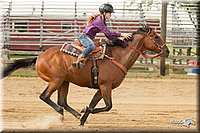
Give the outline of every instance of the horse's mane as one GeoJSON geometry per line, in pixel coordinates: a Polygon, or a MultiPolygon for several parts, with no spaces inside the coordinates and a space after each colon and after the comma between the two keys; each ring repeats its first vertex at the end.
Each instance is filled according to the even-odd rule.
{"type": "MultiPolygon", "coordinates": [[[[124,41],[123,41],[118,38],[113,38],[115,39],[109,40],[104,41],[106,42],[107,46],[113,47],[114,46],[119,46],[123,48],[126,48],[128,46],[128,42],[132,41],[131,37],[130,39],[124,39],[124,41]]],[[[136,31],[132,33],[132,37],[134,41],[134,35],[137,34],[143,34],[147,32],[152,29],[152,28],[146,25],[144,26],[141,28],[140,28],[136,31]]]]}

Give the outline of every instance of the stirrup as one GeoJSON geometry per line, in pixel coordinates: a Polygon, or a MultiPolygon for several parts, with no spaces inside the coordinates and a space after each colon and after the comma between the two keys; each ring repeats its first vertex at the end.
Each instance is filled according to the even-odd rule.
{"type": "Polygon", "coordinates": [[[78,68],[78,63],[77,62],[73,62],[72,65],[72,67],[77,68],[78,68]]]}
{"type": "Polygon", "coordinates": [[[85,60],[83,59],[85,59],[83,54],[81,54],[80,56],[79,54],[77,61],[72,63],[72,66],[76,68],[81,67],[79,68],[84,68],[85,66],[85,64],[81,62],[85,60]]]}
{"type": "Polygon", "coordinates": [[[73,62],[72,65],[74,68],[79,68],[77,67],[84,68],[85,66],[85,64],[81,62],[73,62]]]}
{"type": "Polygon", "coordinates": [[[78,63],[80,68],[84,68],[85,66],[85,64],[81,62],[78,63]]]}

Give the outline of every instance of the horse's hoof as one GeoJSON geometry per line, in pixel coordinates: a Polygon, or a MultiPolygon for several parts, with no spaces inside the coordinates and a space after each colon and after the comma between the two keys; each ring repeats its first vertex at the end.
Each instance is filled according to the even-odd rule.
{"type": "Polygon", "coordinates": [[[80,124],[79,127],[80,128],[84,128],[84,125],[80,124]]]}
{"type": "Polygon", "coordinates": [[[81,115],[76,115],[78,116],[74,116],[79,120],[81,119],[81,115]]]}
{"type": "Polygon", "coordinates": [[[60,106],[57,110],[56,108],[57,112],[61,115],[64,115],[64,111],[60,106]]]}
{"type": "Polygon", "coordinates": [[[59,114],[59,118],[63,124],[64,119],[64,115],[59,114]]]}
{"type": "Polygon", "coordinates": [[[84,68],[85,66],[86,65],[81,62],[79,62],[79,66],[80,68],[84,68]]]}
{"type": "Polygon", "coordinates": [[[88,109],[87,105],[86,107],[83,108],[80,113],[85,113],[88,109]]]}
{"type": "Polygon", "coordinates": [[[77,64],[78,63],[74,62],[72,63],[72,67],[77,68],[77,64]]]}

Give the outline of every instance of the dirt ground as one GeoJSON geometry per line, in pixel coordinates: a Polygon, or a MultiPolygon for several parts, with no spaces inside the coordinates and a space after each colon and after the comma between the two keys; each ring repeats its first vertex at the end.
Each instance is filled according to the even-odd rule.
{"type": "MultiPolygon", "coordinates": [[[[3,120],[3,129],[6,131],[31,131],[35,130],[48,131],[81,131],[79,132],[88,131],[143,131],[156,131],[154,130],[165,131],[173,130],[182,131],[180,130],[189,131],[197,131],[197,125],[192,125],[188,128],[182,125],[181,122],[187,118],[191,119],[197,124],[197,78],[158,78],[160,77],[152,78],[126,78],[123,82],[117,89],[113,90],[112,98],[113,100],[113,107],[109,112],[96,114],[91,114],[87,120],[84,127],[79,127],[79,120],[77,119],[66,111],[65,110],[63,123],[60,121],[59,116],[51,107],[39,99],[39,95],[43,92],[47,84],[38,77],[8,77],[2,80],[3,84],[3,104],[2,108],[3,120]]],[[[88,105],[96,90],[92,89],[78,87],[78,86],[71,84],[70,87],[70,92],[68,98],[68,102],[75,110],[80,111],[84,107],[88,105]]],[[[57,91],[52,97],[53,101],[57,102],[57,91]]],[[[103,100],[98,105],[98,107],[104,106],[103,100]]]]}

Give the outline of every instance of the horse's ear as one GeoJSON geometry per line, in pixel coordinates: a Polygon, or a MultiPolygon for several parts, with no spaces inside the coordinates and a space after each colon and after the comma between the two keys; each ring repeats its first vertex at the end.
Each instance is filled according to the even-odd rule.
{"type": "Polygon", "coordinates": [[[141,23],[139,24],[143,27],[141,28],[146,28],[146,25],[143,23],[141,23]]]}
{"type": "Polygon", "coordinates": [[[149,26],[144,23],[140,23],[140,26],[141,24],[142,28],[139,28],[143,31],[147,31],[148,28],[149,30],[149,26]]]}
{"type": "Polygon", "coordinates": [[[139,24],[142,25],[141,31],[142,30],[147,32],[152,28],[146,24],[142,23],[139,24]]]}
{"type": "Polygon", "coordinates": [[[140,31],[145,32],[146,32],[146,26],[147,28],[146,24],[142,23],[139,24],[143,27],[139,28],[140,31]]]}

